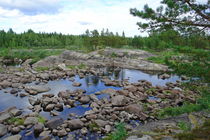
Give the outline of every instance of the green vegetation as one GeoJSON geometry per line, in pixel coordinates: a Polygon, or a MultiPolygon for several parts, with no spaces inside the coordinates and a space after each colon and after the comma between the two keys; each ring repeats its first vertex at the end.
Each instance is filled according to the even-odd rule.
{"type": "Polygon", "coordinates": [[[7,123],[11,124],[22,125],[24,124],[24,119],[20,118],[13,117],[9,119],[8,118],[7,123]]]}
{"type": "Polygon", "coordinates": [[[78,65],[67,65],[66,67],[70,69],[85,69],[87,66],[84,64],[82,63],[78,65]]]}
{"type": "MultiPolygon", "coordinates": [[[[198,99],[197,100],[195,104],[190,103],[186,103],[183,105],[179,107],[169,107],[162,110],[158,113],[158,116],[161,118],[169,116],[175,116],[180,115],[185,113],[189,113],[203,110],[210,110],[210,93],[209,95],[210,88],[208,87],[197,87],[194,91],[198,90],[200,93],[201,97],[198,99]]],[[[195,88],[194,86],[193,88],[195,88]]]]}
{"type": "Polygon", "coordinates": [[[143,10],[140,11],[135,8],[131,9],[130,8],[130,13],[134,16],[141,17],[139,18],[144,19],[137,23],[141,30],[146,31],[144,30],[151,32],[164,30],[172,28],[175,28],[181,32],[196,32],[207,29],[207,32],[210,26],[209,22],[210,20],[208,11],[209,5],[209,1],[204,2],[200,3],[195,0],[162,0],[160,6],[155,9],[150,8],[147,4],[145,5],[143,10]],[[193,18],[196,17],[196,19],[193,18]],[[201,28],[196,28],[199,27],[201,28]]]}
{"type": "Polygon", "coordinates": [[[27,59],[32,59],[32,63],[39,61],[39,60],[44,58],[48,56],[54,55],[58,55],[64,50],[59,50],[43,49],[14,49],[6,48],[2,48],[0,51],[0,56],[4,58],[5,59],[9,59],[13,60],[17,58],[20,59],[24,60],[23,61],[27,59]]]}
{"type": "Polygon", "coordinates": [[[190,140],[205,139],[210,139],[210,134],[209,136],[210,132],[210,119],[206,120],[204,124],[200,127],[196,128],[191,131],[187,131],[176,135],[176,139],[177,138],[180,140],[190,140]]]}
{"type": "Polygon", "coordinates": [[[99,126],[95,123],[90,123],[88,126],[88,128],[91,130],[89,131],[95,132],[93,131],[98,131],[99,130],[99,126]]]}
{"type": "Polygon", "coordinates": [[[182,130],[185,131],[189,131],[191,128],[189,123],[182,121],[178,123],[178,127],[182,130]]]}
{"type": "Polygon", "coordinates": [[[108,136],[103,139],[106,140],[121,140],[125,139],[126,135],[127,137],[127,132],[125,128],[125,125],[122,123],[120,123],[116,125],[116,130],[110,134],[108,136]]]}
{"type": "Polygon", "coordinates": [[[38,67],[34,69],[38,72],[47,71],[51,68],[47,67],[38,67]]]}
{"type": "Polygon", "coordinates": [[[46,121],[46,119],[42,116],[38,115],[40,116],[37,116],[38,122],[43,123],[43,125],[46,121]]]}

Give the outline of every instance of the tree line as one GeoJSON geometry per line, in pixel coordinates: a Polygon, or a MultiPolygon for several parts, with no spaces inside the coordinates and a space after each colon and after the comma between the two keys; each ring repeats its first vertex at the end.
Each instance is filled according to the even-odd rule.
{"type": "Polygon", "coordinates": [[[131,47],[139,49],[148,48],[159,50],[172,47],[175,45],[182,46],[190,46],[196,48],[209,48],[210,44],[210,37],[204,33],[200,33],[188,35],[183,34],[175,30],[171,29],[162,31],[154,32],[150,32],[149,36],[145,37],[138,36],[130,37],[126,37],[123,31],[122,34],[110,32],[108,29],[104,30],[104,29],[100,32],[97,30],[91,30],[93,31],[86,30],[84,34],[80,35],[67,35],[59,33],[36,33],[30,29],[26,32],[20,33],[21,34],[15,33],[11,28],[7,31],[1,30],[0,33],[0,48],[32,48],[36,47],[45,48],[64,48],[68,46],[83,47],[90,51],[100,49],[106,47],[122,48],[128,46],[126,47],[131,47]]]}

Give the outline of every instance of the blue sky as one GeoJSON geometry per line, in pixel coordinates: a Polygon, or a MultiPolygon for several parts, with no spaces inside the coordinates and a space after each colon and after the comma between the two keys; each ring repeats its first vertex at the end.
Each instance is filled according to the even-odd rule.
{"type": "Polygon", "coordinates": [[[129,14],[129,8],[136,8],[141,9],[145,4],[149,4],[152,7],[157,7],[159,4],[159,0],[0,0],[0,29],[8,30],[10,28],[19,33],[31,29],[37,32],[60,32],[66,34],[80,34],[84,33],[86,29],[92,30],[94,29],[101,30],[104,28],[109,28],[110,31],[122,33],[122,31],[125,31],[126,36],[141,35],[143,34],[138,31],[138,28],[136,22],[140,20],[140,19],[129,14]]]}

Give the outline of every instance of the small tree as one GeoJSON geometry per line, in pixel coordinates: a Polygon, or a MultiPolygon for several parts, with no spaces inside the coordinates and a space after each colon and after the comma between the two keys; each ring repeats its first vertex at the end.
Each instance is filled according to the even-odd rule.
{"type": "Polygon", "coordinates": [[[144,10],[140,11],[135,8],[131,9],[130,8],[130,13],[135,16],[139,17],[146,20],[148,22],[138,22],[137,24],[142,31],[151,31],[158,30],[160,31],[173,28],[173,29],[177,29],[180,31],[184,30],[183,29],[188,31],[192,31],[192,28],[196,28],[195,27],[199,29],[199,31],[205,30],[209,30],[210,28],[210,14],[209,7],[210,1],[208,0],[208,2],[203,4],[196,2],[196,0],[162,0],[161,3],[163,5],[159,6],[156,10],[154,10],[147,5],[144,6],[144,10]]]}

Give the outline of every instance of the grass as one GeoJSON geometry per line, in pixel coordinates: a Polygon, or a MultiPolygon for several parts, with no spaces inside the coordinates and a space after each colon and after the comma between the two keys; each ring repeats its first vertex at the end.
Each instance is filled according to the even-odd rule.
{"type": "Polygon", "coordinates": [[[64,50],[58,50],[54,49],[56,50],[46,49],[13,49],[5,48],[1,48],[0,55],[2,57],[5,59],[16,59],[14,58],[22,59],[23,61],[28,59],[32,59],[32,63],[34,63],[48,56],[54,55],[58,55],[64,50]]]}
{"type": "Polygon", "coordinates": [[[177,124],[180,129],[184,131],[189,131],[191,128],[189,123],[182,121],[177,124]]]}
{"type": "Polygon", "coordinates": [[[110,134],[106,137],[105,136],[104,140],[121,140],[125,139],[127,135],[127,130],[126,132],[125,125],[122,123],[120,123],[116,125],[116,130],[110,134]]]}
{"type": "Polygon", "coordinates": [[[12,124],[23,125],[24,123],[24,119],[20,118],[13,117],[9,119],[8,118],[7,123],[12,124]]]}
{"type": "MultiPolygon", "coordinates": [[[[185,104],[179,107],[170,107],[162,109],[158,114],[159,119],[160,118],[164,118],[170,116],[175,116],[180,115],[185,113],[189,113],[203,110],[210,110],[210,93],[209,95],[210,88],[208,87],[197,87],[197,89],[196,90],[194,89],[195,92],[197,90],[201,90],[199,91],[201,95],[200,98],[198,98],[195,104],[189,103],[183,103],[185,104]]],[[[190,88],[189,86],[188,88],[190,88]]],[[[196,87],[192,87],[194,88],[196,87]]]]}
{"type": "Polygon", "coordinates": [[[210,138],[210,119],[209,119],[207,120],[206,120],[204,124],[200,127],[196,128],[191,131],[184,132],[176,135],[175,137],[179,139],[180,140],[199,140],[197,139],[202,140],[209,140],[210,138]]]}
{"type": "Polygon", "coordinates": [[[38,122],[42,123],[43,125],[46,121],[46,119],[44,117],[39,115],[38,117],[37,115],[38,122]]]}
{"type": "Polygon", "coordinates": [[[90,123],[88,126],[88,128],[91,129],[89,130],[93,132],[99,130],[99,126],[95,123],[90,123]]]}
{"type": "Polygon", "coordinates": [[[37,67],[34,69],[38,72],[48,71],[50,68],[48,67],[37,67]]]}
{"type": "Polygon", "coordinates": [[[79,65],[71,65],[65,66],[68,68],[73,70],[74,69],[83,69],[87,68],[87,65],[86,65],[82,63],[79,65]]]}

